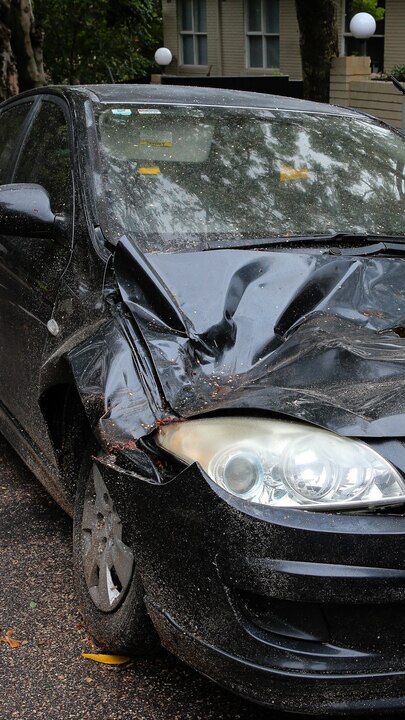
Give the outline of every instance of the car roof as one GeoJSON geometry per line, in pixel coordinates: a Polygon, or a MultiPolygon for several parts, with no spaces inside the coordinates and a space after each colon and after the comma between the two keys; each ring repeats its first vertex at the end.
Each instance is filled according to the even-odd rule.
{"type": "Polygon", "coordinates": [[[41,94],[51,94],[66,97],[74,101],[83,101],[86,97],[95,103],[144,103],[194,105],[251,108],[263,108],[273,110],[290,111],[345,116],[364,115],[353,109],[281,96],[268,94],[215,88],[154,84],[101,84],[99,85],[49,86],[39,87],[34,90],[28,91],[6,101],[2,105],[10,103],[24,96],[29,96],[41,94]]]}
{"type": "Polygon", "coordinates": [[[316,103],[288,97],[261,93],[203,87],[154,84],[111,84],[109,85],[95,85],[81,86],[82,90],[86,91],[101,103],[138,102],[148,102],[182,104],[197,104],[229,107],[262,108],[309,112],[320,112],[336,114],[351,115],[357,113],[347,108],[340,108],[328,104],[316,103]]]}

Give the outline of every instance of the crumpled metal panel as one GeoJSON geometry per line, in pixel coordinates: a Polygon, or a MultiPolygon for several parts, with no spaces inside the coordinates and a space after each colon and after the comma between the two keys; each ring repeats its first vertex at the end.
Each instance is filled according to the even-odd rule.
{"type": "MultiPolygon", "coordinates": [[[[142,356],[140,352],[135,352],[130,338],[125,330],[125,323],[122,312],[117,312],[112,320],[103,325],[91,336],[69,353],[69,359],[84,406],[91,422],[95,425],[98,437],[103,447],[113,454],[122,451],[136,451],[136,440],[148,433],[165,414],[156,391],[148,383],[151,374],[142,365],[142,356]]],[[[150,467],[150,475],[155,474],[150,467]]]]}
{"type": "Polygon", "coordinates": [[[231,250],[147,255],[139,272],[139,253],[127,238],[122,238],[116,250],[115,269],[122,296],[133,316],[149,349],[166,399],[176,415],[188,417],[214,410],[251,408],[279,413],[316,424],[344,435],[382,437],[403,435],[405,403],[405,260],[399,257],[377,257],[336,256],[291,247],[286,250],[231,250]]]}

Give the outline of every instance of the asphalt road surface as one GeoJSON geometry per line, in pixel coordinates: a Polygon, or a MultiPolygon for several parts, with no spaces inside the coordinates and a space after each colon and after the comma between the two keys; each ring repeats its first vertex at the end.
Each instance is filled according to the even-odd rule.
{"type": "MultiPolygon", "coordinates": [[[[13,649],[5,642],[0,642],[0,720],[191,720],[276,720],[276,714],[235,697],[206,680],[165,652],[153,659],[134,661],[133,665],[120,669],[108,667],[82,658],[81,653],[97,650],[82,625],[72,589],[71,521],[57,506],[20,461],[0,435],[0,636],[12,631],[8,636],[23,642],[13,649]]],[[[293,719],[293,715],[284,715],[286,720],[293,719]]]]}

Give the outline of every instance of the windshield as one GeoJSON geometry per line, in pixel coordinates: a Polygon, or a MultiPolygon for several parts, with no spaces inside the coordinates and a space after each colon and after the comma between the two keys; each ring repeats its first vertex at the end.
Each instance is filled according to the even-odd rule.
{"type": "Polygon", "coordinates": [[[108,198],[110,223],[116,237],[123,233],[131,235],[144,251],[177,251],[207,246],[211,242],[252,240],[284,235],[308,235],[346,233],[381,235],[405,235],[403,212],[405,188],[405,139],[400,135],[366,118],[247,109],[227,109],[216,107],[141,106],[133,105],[104,107],[97,114],[104,177],[108,198]]]}

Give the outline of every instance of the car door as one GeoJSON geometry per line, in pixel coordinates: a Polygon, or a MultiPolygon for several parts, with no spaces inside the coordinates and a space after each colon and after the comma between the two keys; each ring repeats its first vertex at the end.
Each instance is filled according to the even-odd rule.
{"type": "Polygon", "coordinates": [[[39,183],[49,192],[52,211],[65,217],[66,234],[62,237],[19,237],[0,234],[0,279],[1,291],[0,314],[0,395],[3,407],[13,419],[16,427],[25,432],[38,447],[46,449],[46,430],[38,405],[39,374],[44,346],[49,332],[47,324],[52,315],[52,309],[61,277],[69,261],[71,249],[73,225],[73,180],[67,111],[62,103],[50,98],[41,102],[15,159],[15,165],[7,181],[14,183],[39,183]]]}

